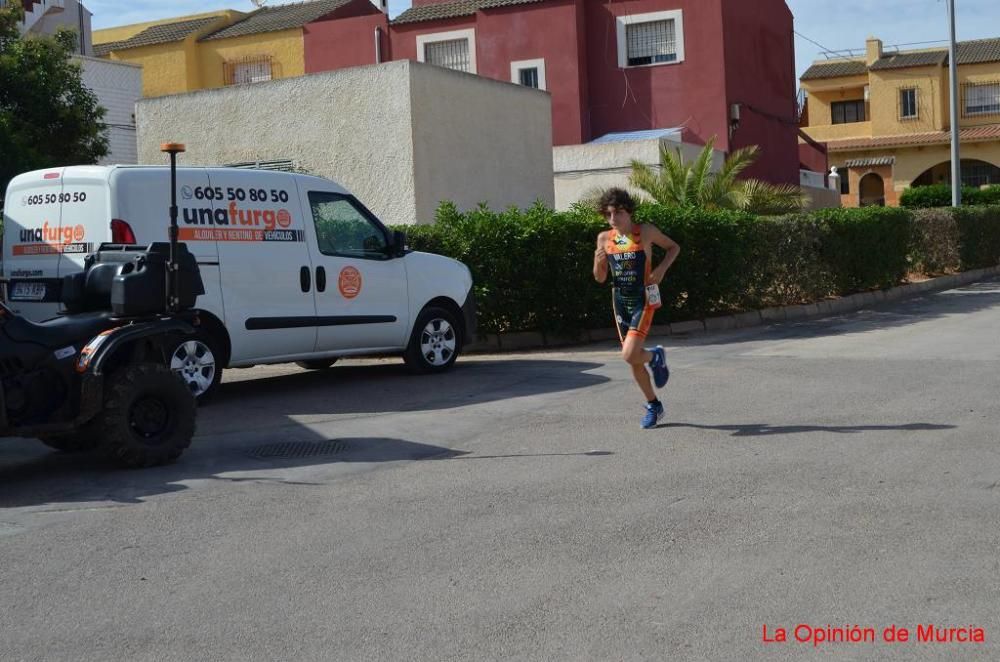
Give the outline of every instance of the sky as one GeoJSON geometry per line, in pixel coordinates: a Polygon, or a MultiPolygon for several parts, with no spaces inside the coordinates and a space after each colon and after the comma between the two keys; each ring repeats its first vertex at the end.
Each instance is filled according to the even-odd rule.
{"type": "MultiPolygon", "coordinates": [[[[824,49],[863,51],[867,36],[878,36],[886,46],[899,45],[904,49],[946,47],[948,35],[947,0],[786,0],[795,17],[797,71],[800,76],[815,59],[825,59],[824,49]]],[[[93,28],[97,29],[187,14],[207,12],[225,8],[250,11],[254,8],[250,0],[84,0],[84,4],[93,12],[93,28]]],[[[1000,3],[996,0],[955,0],[957,7],[957,36],[959,40],[1000,37],[1000,3]]],[[[410,6],[409,0],[389,0],[390,17],[394,17],[410,6]]],[[[285,4],[285,0],[270,0],[270,4],[285,4]]],[[[749,3],[755,0],[736,0],[749,3]]]]}

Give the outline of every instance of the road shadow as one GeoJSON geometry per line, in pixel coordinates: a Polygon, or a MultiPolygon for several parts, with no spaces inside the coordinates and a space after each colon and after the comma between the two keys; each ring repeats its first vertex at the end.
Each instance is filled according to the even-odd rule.
{"type": "Polygon", "coordinates": [[[140,470],[125,470],[98,454],[46,452],[36,441],[17,440],[19,461],[0,464],[0,509],[57,506],[51,510],[75,510],[72,504],[86,504],[91,507],[138,504],[150,497],[185,491],[191,482],[208,481],[239,483],[265,483],[295,486],[329,485],[331,475],[326,471],[323,482],[309,482],[307,472],[304,480],[294,480],[282,475],[284,470],[340,464],[353,465],[352,470],[366,471],[387,463],[458,460],[495,460],[533,458],[605,457],[614,453],[596,450],[574,453],[532,453],[497,455],[480,455],[436,445],[391,438],[373,437],[354,437],[327,439],[299,429],[282,441],[248,445],[237,439],[218,442],[210,448],[193,448],[175,464],[140,470]]]}
{"type": "MultiPolygon", "coordinates": [[[[142,470],[123,470],[96,454],[55,453],[35,440],[3,440],[0,446],[0,508],[40,506],[44,504],[90,502],[137,503],[150,496],[185,490],[187,480],[265,480],[257,478],[227,479],[224,474],[340,463],[360,467],[394,462],[460,458],[497,459],[516,456],[470,456],[465,452],[420,442],[382,437],[326,439],[295,420],[302,416],[313,422],[344,416],[447,410],[470,405],[582,389],[609,381],[605,376],[588,373],[604,364],[575,361],[479,361],[467,357],[445,374],[412,376],[400,362],[336,366],[328,370],[299,372],[226,383],[210,405],[198,409],[198,434],[191,447],[174,465],[142,470]]],[[[521,457],[540,457],[559,454],[535,454],[521,457]]]]}
{"type": "Polygon", "coordinates": [[[818,432],[827,432],[841,434],[856,434],[871,431],[932,431],[954,429],[958,426],[937,424],[917,423],[893,425],[822,426],[818,425],[806,425],[772,426],[768,424],[718,425],[707,425],[679,422],[660,424],[658,428],[686,428],[732,432],[732,437],[768,436],[818,432]]]}
{"type": "Polygon", "coordinates": [[[256,474],[276,470],[334,464],[377,464],[466,456],[466,452],[435,445],[390,438],[358,438],[326,439],[297,429],[281,442],[250,445],[230,443],[221,448],[192,448],[176,464],[140,470],[122,469],[98,454],[46,452],[37,448],[22,453],[21,461],[0,465],[0,508],[28,507],[48,504],[89,503],[138,504],[148,497],[187,490],[187,481],[209,480],[233,482],[276,482],[301,485],[310,483],[287,481],[276,477],[256,474]]]}
{"type": "Polygon", "coordinates": [[[288,416],[335,416],[447,410],[470,405],[584,389],[609,381],[609,377],[589,372],[603,367],[603,363],[559,360],[481,360],[471,357],[460,360],[451,371],[442,374],[412,375],[400,361],[361,365],[336,365],[328,370],[299,372],[224,383],[212,403],[199,409],[198,432],[203,435],[226,433],[231,426],[234,409],[239,412],[241,428],[287,426],[288,416]]]}

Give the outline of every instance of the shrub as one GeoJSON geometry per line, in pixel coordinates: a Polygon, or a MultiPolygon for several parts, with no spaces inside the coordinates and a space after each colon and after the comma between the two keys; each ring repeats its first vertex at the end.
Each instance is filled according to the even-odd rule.
{"type": "MultiPolygon", "coordinates": [[[[775,217],[759,217],[740,211],[686,209],[643,203],[635,212],[637,222],[652,223],[681,245],[681,254],[661,285],[664,304],[653,323],[664,323],[740,311],[815,301],[829,296],[898,285],[913,270],[931,274],[1000,265],[1000,206],[917,210],[885,208],[833,209],[775,217]]],[[[462,213],[448,202],[438,208],[436,225],[405,227],[412,248],[450,256],[468,265],[474,277],[481,333],[533,331],[572,337],[585,330],[612,326],[609,286],[595,283],[591,271],[596,235],[608,226],[594,210],[581,206],[559,213],[538,204],[526,210],[510,209],[498,213],[482,207],[462,213]]],[[[663,257],[656,249],[654,262],[663,257]]]]}
{"type": "Polygon", "coordinates": [[[997,266],[1000,262],[1000,206],[988,206],[986,207],[964,207],[954,210],[958,228],[961,270],[969,270],[997,266]]]}
{"type": "MultiPolygon", "coordinates": [[[[907,208],[923,208],[950,207],[952,203],[952,190],[950,185],[944,184],[921,186],[906,189],[900,197],[900,206],[907,208]]],[[[962,206],[995,205],[1000,204],[1000,184],[982,188],[967,186],[962,186],[962,206]]]]}

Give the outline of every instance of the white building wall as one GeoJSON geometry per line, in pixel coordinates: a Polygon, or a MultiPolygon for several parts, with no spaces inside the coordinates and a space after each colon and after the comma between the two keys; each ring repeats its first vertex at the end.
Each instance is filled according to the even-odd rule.
{"type": "MultiPolygon", "coordinates": [[[[659,170],[660,144],[671,150],[680,149],[684,161],[693,161],[705,147],[667,138],[654,138],[619,142],[553,147],[555,194],[555,209],[564,210],[599,190],[615,187],[630,188],[628,180],[631,173],[631,163],[633,159],[659,170]]],[[[725,159],[725,152],[714,150],[712,172],[718,172],[725,159]]]]}
{"type": "Polygon", "coordinates": [[[554,202],[552,151],[551,96],[546,92],[428,65],[416,64],[411,69],[412,76],[414,157],[416,170],[417,218],[433,219],[435,209],[442,200],[450,200],[464,211],[486,202],[495,211],[512,205],[525,209],[540,200],[552,208],[554,202]]]}
{"type": "Polygon", "coordinates": [[[137,143],[135,119],[135,105],[142,95],[142,70],[140,66],[106,60],[86,57],[78,57],[82,67],[82,79],[84,84],[97,95],[99,104],[107,110],[104,121],[109,128],[109,154],[100,161],[100,165],[111,164],[137,164],[137,143]]]}
{"type": "Polygon", "coordinates": [[[298,169],[342,183],[387,224],[432,223],[433,211],[442,200],[452,200],[465,209],[484,201],[497,210],[513,204],[524,206],[539,198],[552,204],[551,113],[548,95],[407,60],[272,81],[141,100],[137,107],[140,164],[165,164],[159,145],[167,140],[185,143],[188,151],[180,159],[185,165],[223,165],[248,162],[290,160],[298,169]],[[520,128],[528,140],[518,140],[514,130],[520,128]]]}
{"type": "Polygon", "coordinates": [[[38,34],[53,35],[60,27],[68,27],[77,31],[79,42],[77,53],[85,55],[92,55],[92,13],[82,4],[77,0],[45,0],[33,5],[33,11],[26,14],[21,33],[27,32],[38,34]]]}

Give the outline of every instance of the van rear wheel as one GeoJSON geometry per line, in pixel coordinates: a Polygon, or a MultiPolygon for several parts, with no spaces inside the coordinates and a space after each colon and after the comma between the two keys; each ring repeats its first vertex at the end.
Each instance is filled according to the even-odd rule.
{"type": "Polygon", "coordinates": [[[204,403],[216,392],[222,376],[222,366],[218,362],[221,355],[217,348],[219,344],[209,335],[200,330],[192,335],[182,336],[170,354],[169,367],[187,386],[200,405],[204,403]]]}
{"type": "Polygon", "coordinates": [[[454,315],[444,308],[428,307],[421,312],[413,329],[410,340],[404,355],[404,360],[409,368],[415,373],[427,373],[442,372],[451,368],[456,360],[461,348],[460,328],[454,315]]]}

